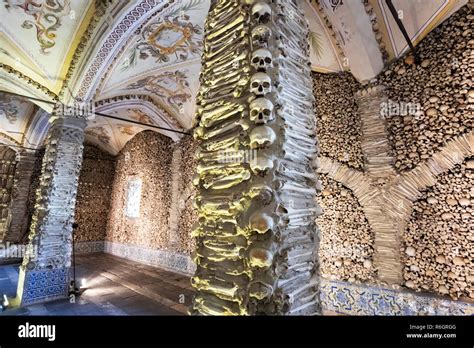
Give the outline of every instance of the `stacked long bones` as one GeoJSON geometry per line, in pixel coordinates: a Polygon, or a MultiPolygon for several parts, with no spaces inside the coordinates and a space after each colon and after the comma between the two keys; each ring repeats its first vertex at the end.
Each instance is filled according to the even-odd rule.
{"type": "Polygon", "coordinates": [[[270,314],[313,314],[319,312],[316,272],[318,239],[315,218],[321,212],[314,199],[319,185],[311,165],[317,154],[313,108],[312,82],[309,63],[308,26],[296,4],[291,0],[260,1],[247,4],[238,0],[214,0],[207,20],[198,106],[199,127],[195,131],[195,137],[201,141],[197,155],[198,169],[193,182],[199,191],[194,202],[199,214],[199,222],[192,232],[197,239],[197,252],[193,256],[198,268],[192,282],[197,291],[192,311],[197,314],[239,315],[263,313],[270,314]],[[229,154],[239,153],[238,160],[229,161],[229,154]],[[244,156],[249,153],[257,156],[244,156]]]}

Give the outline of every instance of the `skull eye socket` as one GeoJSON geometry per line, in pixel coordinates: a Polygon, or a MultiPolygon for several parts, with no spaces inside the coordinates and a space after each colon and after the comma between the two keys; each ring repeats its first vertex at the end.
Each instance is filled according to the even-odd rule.
{"type": "Polygon", "coordinates": [[[270,84],[268,82],[264,82],[263,85],[264,88],[269,88],[270,86],[270,84]]]}
{"type": "Polygon", "coordinates": [[[252,60],[253,63],[255,64],[259,63],[260,59],[258,57],[254,57],[252,60]]]}
{"type": "Polygon", "coordinates": [[[252,87],[255,88],[259,87],[259,86],[258,82],[254,81],[252,84],[252,87]]]}
{"type": "Polygon", "coordinates": [[[264,108],[263,113],[265,116],[270,116],[271,114],[270,110],[269,109],[265,109],[264,108]]]}
{"type": "Polygon", "coordinates": [[[271,59],[268,57],[267,57],[264,59],[265,63],[270,64],[271,63],[271,59]]]}
{"type": "Polygon", "coordinates": [[[257,116],[258,112],[256,109],[252,109],[254,110],[251,110],[251,116],[253,116],[253,117],[257,116]]]}

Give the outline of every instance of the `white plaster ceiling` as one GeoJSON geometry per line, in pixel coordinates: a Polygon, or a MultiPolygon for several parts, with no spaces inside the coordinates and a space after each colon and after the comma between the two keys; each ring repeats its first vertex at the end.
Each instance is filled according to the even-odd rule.
{"type": "MultiPolygon", "coordinates": [[[[199,76],[204,24],[210,0],[113,0],[105,14],[98,19],[85,48],[81,48],[68,85],[67,95],[95,102],[99,111],[114,116],[131,120],[141,120],[156,126],[182,131],[194,127],[195,100],[199,86],[199,76]]],[[[76,48],[94,15],[95,0],[5,0],[0,5],[0,63],[7,65],[19,73],[12,74],[0,67],[0,89],[50,100],[59,95],[76,48]]],[[[311,63],[314,71],[328,73],[349,70],[360,80],[371,79],[382,70],[384,62],[380,50],[380,43],[385,47],[390,59],[398,58],[406,48],[406,43],[388,10],[384,0],[320,0],[318,4],[310,0],[301,0],[310,28],[311,63]],[[366,11],[371,7],[377,23],[377,30],[372,30],[373,20],[366,11]]],[[[403,13],[402,21],[416,43],[468,0],[393,0],[395,7],[403,13]]],[[[117,153],[131,137],[148,127],[97,116],[89,122],[86,134],[87,139],[111,153],[117,153]]],[[[3,116],[0,133],[17,135],[9,136],[19,142],[21,132],[25,133],[25,124],[32,124],[31,128],[45,133],[47,122],[28,121],[28,117],[45,117],[40,113],[24,110],[28,106],[10,101],[12,110],[16,107],[22,108],[21,115],[13,125],[3,116]]],[[[179,134],[152,128],[176,140],[179,134]]],[[[34,102],[45,110],[51,111],[50,105],[34,102]]],[[[42,135],[29,135],[40,143],[42,135]]]]}
{"type": "Polygon", "coordinates": [[[29,121],[34,113],[35,109],[35,105],[22,99],[13,97],[11,95],[0,93],[0,132],[6,135],[19,145],[23,143],[23,138],[26,132],[29,121]]]}
{"type": "Polygon", "coordinates": [[[24,98],[19,98],[6,93],[0,92],[0,143],[16,146],[21,146],[29,148],[36,148],[41,145],[44,139],[44,135],[49,127],[48,114],[31,102],[24,98]]]}
{"type": "Polygon", "coordinates": [[[91,16],[90,9],[94,1],[60,0],[4,0],[0,5],[0,56],[1,62],[9,65],[32,78],[54,92],[58,92],[62,85],[71,58],[87,23],[86,18],[91,16]]]}
{"type": "MultiPolygon", "coordinates": [[[[411,40],[416,43],[421,39],[438,24],[445,19],[454,11],[459,8],[468,1],[432,0],[418,0],[414,1],[400,0],[393,0],[394,7],[396,8],[411,40]]],[[[409,48],[401,32],[398,30],[396,22],[390,12],[385,0],[376,0],[381,11],[386,29],[389,35],[391,47],[398,58],[409,48]]]]}

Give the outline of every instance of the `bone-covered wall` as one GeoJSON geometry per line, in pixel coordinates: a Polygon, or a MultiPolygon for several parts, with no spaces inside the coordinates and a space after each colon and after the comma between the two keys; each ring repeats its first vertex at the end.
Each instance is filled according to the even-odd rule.
{"type": "MultiPolygon", "coordinates": [[[[390,100],[403,103],[420,103],[421,114],[387,118],[389,134],[396,158],[395,167],[402,172],[407,172],[415,166],[430,160],[435,153],[454,140],[463,136],[470,139],[468,146],[472,155],[474,151],[473,131],[474,111],[474,88],[472,83],[474,39],[473,35],[474,17],[470,8],[466,5],[426,37],[417,48],[421,61],[421,65],[415,66],[411,58],[401,59],[388,67],[378,78],[386,87],[390,100]]],[[[472,209],[474,198],[472,189],[473,175],[473,162],[455,151],[447,154],[461,164],[438,176],[436,185],[426,189],[416,202],[403,237],[401,248],[405,286],[420,291],[428,291],[457,298],[474,298],[473,278],[474,274],[473,265],[474,253],[472,240],[474,215],[472,209]]]]}
{"type": "Polygon", "coordinates": [[[420,117],[409,115],[402,117],[387,117],[387,122],[394,153],[396,157],[395,167],[401,171],[408,170],[427,159],[443,146],[447,140],[457,135],[472,131],[474,116],[472,105],[474,98],[474,91],[472,83],[474,63],[473,51],[474,47],[474,36],[472,30],[474,21],[471,9],[466,5],[453,15],[444,23],[429,34],[416,48],[422,63],[415,65],[412,57],[402,58],[392,64],[381,73],[378,78],[378,83],[385,86],[390,100],[408,109],[419,103],[422,110],[420,117]]]}
{"type": "Polygon", "coordinates": [[[321,233],[320,252],[319,257],[322,277],[333,280],[342,280],[352,282],[358,281],[365,282],[376,282],[376,270],[373,263],[374,249],[374,234],[357,199],[351,190],[324,174],[319,174],[323,191],[318,199],[324,212],[317,220],[321,233]]]}
{"type": "MultiPolygon", "coordinates": [[[[474,138],[472,132],[474,93],[472,85],[472,71],[474,67],[472,30],[473,22],[472,10],[466,5],[424,39],[417,48],[421,64],[415,65],[413,57],[406,56],[390,64],[372,84],[382,86],[387,97],[383,115],[389,147],[388,155],[392,157],[393,178],[402,175],[421,178],[430,171],[440,174],[433,175],[424,189],[412,193],[412,211],[407,210],[403,230],[398,231],[401,276],[400,285],[413,290],[433,293],[457,299],[473,298],[473,274],[472,225],[474,220],[472,208],[474,193],[472,189],[474,138]],[[413,167],[417,172],[412,174],[413,167]]],[[[317,219],[321,230],[321,271],[325,278],[351,281],[378,282],[376,264],[370,252],[366,265],[373,268],[362,269],[334,255],[347,240],[351,249],[363,240],[369,250],[376,249],[370,223],[351,189],[321,174],[323,190],[320,201],[326,213],[317,219]]],[[[353,91],[367,87],[356,87],[353,78],[348,75],[326,75],[314,74],[318,124],[317,134],[321,140],[321,154],[336,163],[344,164],[354,169],[365,171],[361,145],[367,143],[360,122],[364,111],[355,106],[353,91]],[[341,159],[341,148],[346,153],[359,153],[358,161],[351,160],[351,156],[341,159]],[[341,110],[333,105],[344,100],[341,110]],[[360,141],[347,141],[352,135],[360,141]],[[341,123],[341,112],[346,120],[341,123]],[[325,114],[333,123],[325,120],[325,114]],[[339,86],[355,86],[350,88],[339,86]]],[[[376,181],[370,185],[384,189],[386,183],[376,181]]],[[[385,199],[396,199],[387,191],[385,199]]]]}
{"type": "MultiPolygon", "coordinates": [[[[357,199],[349,188],[323,174],[319,174],[323,190],[318,198],[324,213],[316,219],[321,231],[320,251],[321,275],[325,278],[335,280],[375,282],[376,270],[373,263],[374,249],[374,234],[357,199]]],[[[350,73],[331,74],[313,73],[315,102],[315,109],[317,120],[317,134],[320,141],[321,155],[354,168],[363,168],[363,161],[361,143],[362,138],[361,127],[361,121],[354,95],[361,87],[350,73]]]]}
{"type": "Polygon", "coordinates": [[[107,224],[107,217],[109,213],[111,194],[112,196],[112,184],[114,179],[115,167],[115,158],[94,146],[86,145],[84,149],[83,161],[80,173],[75,214],[75,220],[79,227],[75,230],[76,241],[81,242],[102,241],[105,239],[107,224]]]}
{"type": "Polygon", "coordinates": [[[318,120],[317,134],[320,144],[321,155],[325,156],[346,164],[354,168],[361,168],[363,164],[361,144],[361,122],[357,112],[357,105],[353,95],[360,89],[360,83],[348,72],[336,74],[329,74],[313,73],[314,86],[313,91],[316,99],[315,110],[318,120]]]}
{"type": "Polygon", "coordinates": [[[76,200],[78,179],[82,160],[85,120],[80,117],[57,117],[52,120],[45,143],[45,154],[43,158],[39,185],[36,191],[36,197],[35,206],[29,232],[29,243],[20,270],[17,299],[23,305],[38,303],[53,299],[66,297],[69,284],[69,268],[71,264],[72,242],[72,225],[76,200]],[[38,288],[37,279],[42,279],[46,288],[38,288]]]}
{"type": "Polygon", "coordinates": [[[128,142],[118,155],[112,190],[111,204],[107,227],[106,240],[108,241],[134,245],[155,249],[167,249],[169,237],[168,230],[168,221],[171,199],[171,164],[173,148],[172,139],[151,131],[145,131],[138,134],[128,142]],[[126,213],[128,189],[129,181],[141,178],[142,182],[140,204],[138,217],[128,217],[126,213]]]}
{"type": "Polygon", "coordinates": [[[191,137],[186,137],[174,146],[180,147],[181,151],[181,159],[179,165],[179,171],[178,190],[179,198],[177,208],[178,217],[177,222],[177,234],[178,244],[177,251],[180,252],[191,255],[194,251],[196,247],[195,240],[191,235],[192,227],[198,220],[197,212],[193,205],[193,203],[196,193],[196,189],[192,183],[192,180],[196,170],[197,162],[195,155],[197,148],[197,142],[191,137]]]}
{"type": "MultiPolygon", "coordinates": [[[[34,163],[29,192],[27,202],[27,216],[25,217],[27,220],[27,226],[29,226],[31,222],[33,216],[35,204],[36,196],[36,192],[38,188],[40,183],[40,179],[42,162],[44,155],[45,151],[44,149],[40,149],[35,152],[35,163],[34,163]]],[[[22,239],[22,242],[26,242],[28,238],[28,233],[25,233],[22,239]]]]}
{"type": "Polygon", "coordinates": [[[7,146],[0,146],[0,241],[2,241],[6,235],[10,225],[11,216],[10,215],[10,208],[15,177],[17,163],[16,156],[16,152],[7,146]]]}
{"type": "Polygon", "coordinates": [[[440,176],[437,183],[425,192],[421,198],[415,203],[406,231],[403,236],[404,246],[403,254],[405,285],[410,288],[424,291],[428,291],[450,296],[454,298],[469,298],[474,299],[474,233],[472,204],[474,199],[474,158],[471,158],[440,176]]]}

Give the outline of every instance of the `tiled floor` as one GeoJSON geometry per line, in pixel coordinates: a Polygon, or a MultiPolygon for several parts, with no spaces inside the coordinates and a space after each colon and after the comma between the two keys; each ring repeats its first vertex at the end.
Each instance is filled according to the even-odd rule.
{"type": "MultiPolygon", "coordinates": [[[[86,282],[85,290],[74,304],[67,300],[60,300],[44,304],[17,309],[8,309],[0,314],[7,315],[182,315],[187,313],[187,309],[192,299],[193,292],[188,277],[106,254],[101,253],[77,256],[76,279],[81,283],[84,278],[86,282]]],[[[0,266],[0,293],[5,293],[10,296],[15,296],[18,273],[18,265],[0,266]]]]}

